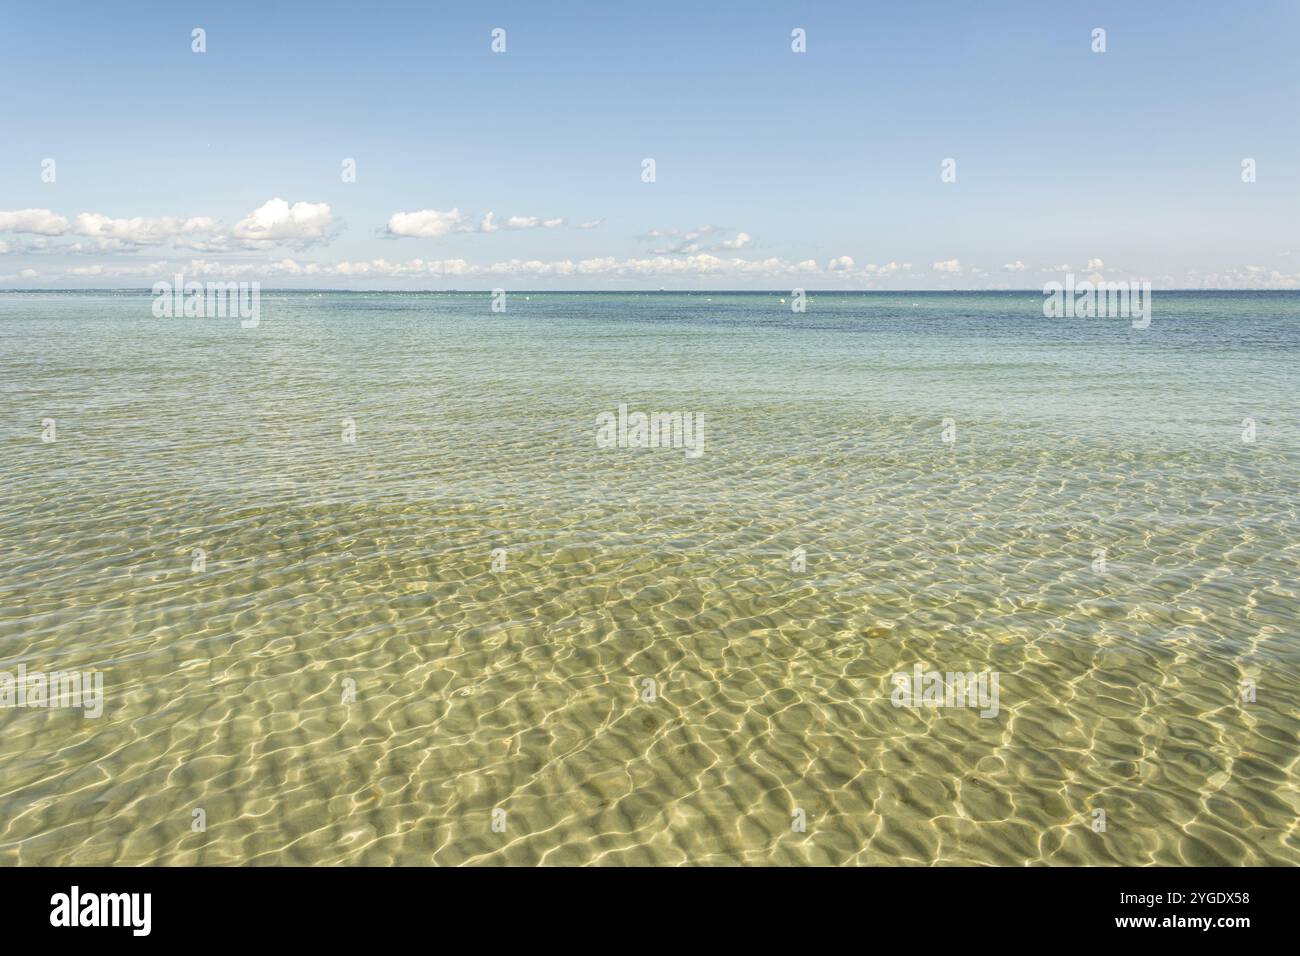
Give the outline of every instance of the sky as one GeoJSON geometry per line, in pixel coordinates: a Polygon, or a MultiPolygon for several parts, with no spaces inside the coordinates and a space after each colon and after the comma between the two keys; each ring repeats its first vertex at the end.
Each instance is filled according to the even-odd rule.
{"type": "Polygon", "coordinates": [[[448,289],[1036,289],[1065,275],[1151,282],[1158,288],[1300,288],[1300,59],[1294,52],[1300,9],[1295,0],[1106,2],[574,2],[27,2],[0,0],[0,289],[148,287],[182,272],[187,279],[258,280],[267,288],[448,289]]]}

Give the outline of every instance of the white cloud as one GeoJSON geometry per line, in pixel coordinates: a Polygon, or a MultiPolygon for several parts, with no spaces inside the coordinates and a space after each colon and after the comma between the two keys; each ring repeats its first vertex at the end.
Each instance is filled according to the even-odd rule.
{"type": "MultiPolygon", "coordinates": [[[[655,286],[706,287],[708,283],[738,283],[723,287],[740,288],[748,281],[772,289],[771,283],[789,279],[794,286],[812,276],[848,287],[894,277],[901,281],[920,279],[909,263],[890,262],[882,266],[843,267],[827,272],[811,259],[793,262],[776,258],[748,259],[702,253],[688,256],[672,255],[620,258],[610,256],[575,260],[516,259],[478,264],[459,259],[390,261],[383,259],[306,262],[288,258],[260,261],[209,259],[146,262],[128,260],[82,266],[68,272],[41,274],[41,281],[50,285],[69,278],[90,285],[122,284],[123,278],[150,284],[180,272],[195,278],[230,280],[246,278],[270,282],[282,277],[290,285],[310,285],[312,281],[373,283],[404,280],[420,287],[454,285],[463,289],[551,279],[569,288],[606,286],[624,283],[633,287],[655,286]]],[[[1157,285],[1169,288],[1300,288],[1300,275],[1256,271],[1246,267],[1219,273],[1195,273],[1162,277],[1157,285]]],[[[0,275],[0,283],[38,277],[30,268],[19,275],[0,275]]],[[[844,263],[850,257],[840,257],[832,262],[844,263]]]]}
{"type": "MultiPolygon", "coordinates": [[[[521,230],[537,228],[556,228],[563,225],[566,221],[564,217],[553,217],[544,219],[534,216],[526,216],[516,215],[508,217],[500,226],[493,225],[489,228],[481,228],[485,232],[492,232],[503,228],[507,230],[521,230]]],[[[492,222],[495,214],[490,212],[484,217],[484,224],[492,222]]]]}
{"type": "Polygon", "coordinates": [[[515,230],[535,228],[540,225],[539,218],[531,216],[516,216],[508,217],[504,224],[505,229],[515,230]]]}
{"type": "MultiPolygon", "coordinates": [[[[740,248],[740,245],[730,245],[738,240],[722,241],[716,245],[706,246],[700,240],[720,235],[726,231],[722,227],[706,224],[688,230],[672,229],[652,229],[637,238],[644,240],[654,240],[667,239],[673,241],[650,251],[657,255],[692,255],[709,253],[726,249],[740,248]]],[[[748,242],[747,233],[739,233],[737,239],[743,235],[748,242]]]]}
{"type": "Polygon", "coordinates": [[[69,224],[66,218],[47,209],[25,209],[10,212],[0,211],[0,231],[28,233],[51,236],[61,235],[67,231],[69,224]]]}
{"type": "Polygon", "coordinates": [[[934,262],[931,268],[935,271],[953,273],[958,273],[962,271],[962,267],[959,259],[954,258],[947,260],[934,262]]]}
{"type": "Polygon", "coordinates": [[[651,229],[639,238],[645,239],[680,238],[685,241],[692,241],[718,233],[723,231],[721,227],[709,224],[705,224],[688,230],[681,230],[676,228],[668,229],[651,229]]]}
{"type": "Polygon", "coordinates": [[[600,219],[590,220],[578,224],[577,228],[582,229],[591,229],[601,225],[604,221],[603,217],[600,219]]]}
{"type": "Polygon", "coordinates": [[[562,217],[539,218],[535,216],[513,215],[499,222],[495,212],[489,211],[483,215],[476,229],[456,207],[448,213],[435,210],[424,210],[417,212],[400,212],[392,215],[383,234],[389,238],[440,238],[455,232],[477,232],[489,234],[505,230],[523,230],[537,228],[556,228],[565,224],[566,219],[562,217]]]}
{"type": "Polygon", "coordinates": [[[1086,268],[1091,271],[1096,271],[1104,268],[1104,263],[1102,259],[1098,258],[1089,258],[1086,268]]]}
{"type": "Polygon", "coordinates": [[[845,271],[850,270],[854,267],[855,263],[852,257],[846,255],[831,259],[827,265],[828,271],[845,271]]]}
{"type": "MultiPolygon", "coordinates": [[[[466,219],[457,207],[447,212],[428,209],[415,212],[403,212],[395,213],[391,216],[386,228],[386,235],[392,237],[440,238],[462,227],[466,219]]],[[[491,221],[492,213],[488,213],[484,220],[485,224],[491,221]]]]}
{"type": "Polygon", "coordinates": [[[237,238],[256,242],[281,241],[304,243],[323,241],[328,238],[337,223],[328,203],[297,202],[292,205],[277,197],[268,201],[236,224],[232,234],[237,238]]]}
{"type": "Polygon", "coordinates": [[[480,277],[496,279],[552,277],[624,278],[631,279],[688,279],[698,277],[739,277],[772,278],[820,271],[813,259],[794,264],[776,258],[760,259],[722,258],[707,253],[690,256],[602,257],[579,260],[509,260],[480,265],[471,264],[462,259],[390,261],[384,259],[346,260],[333,263],[301,263],[289,258],[265,262],[231,262],[195,259],[186,264],[171,265],[164,263],[81,266],[70,274],[82,277],[133,277],[168,276],[177,271],[198,277],[354,277],[380,278],[429,277],[480,277]]]}
{"type": "Polygon", "coordinates": [[[79,235],[105,240],[113,240],[126,245],[156,244],[181,236],[212,234],[218,231],[219,225],[216,220],[206,217],[179,218],[175,217],[115,219],[96,213],[83,213],[77,216],[73,224],[73,231],[79,235]]]}
{"type": "Polygon", "coordinates": [[[232,236],[252,248],[269,241],[285,241],[301,245],[328,239],[336,223],[328,204],[299,202],[291,206],[277,197],[267,202],[240,221],[230,234],[216,218],[173,216],[116,218],[96,212],[82,212],[70,224],[66,217],[47,210],[32,209],[0,213],[0,231],[34,233],[44,236],[82,236],[94,242],[47,247],[49,251],[76,254],[91,252],[134,251],[139,246],[169,243],[195,249],[228,250],[232,236]]]}
{"type": "Polygon", "coordinates": [[[742,231],[738,233],[734,239],[729,240],[725,240],[720,244],[722,248],[731,249],[741,249],[749,246],[752,242],[750,235],[742,231]]]}
{"type": "Polygon", "coordinates": [[[1023,272],[1027,269],[1022,260],[1016,260],[1013,262],[1002,265],[1003,271],[1016,273],[1023,272]]]}
{"type": "Polygon", "coordinates": [[[866,265],[863,271],[868,274],[878,277],[888,278],[901,271],[911,269],[911,263],[900,263],[891,260],[890,262],[882,266],[877,266],[875,263],[866,265]]]}

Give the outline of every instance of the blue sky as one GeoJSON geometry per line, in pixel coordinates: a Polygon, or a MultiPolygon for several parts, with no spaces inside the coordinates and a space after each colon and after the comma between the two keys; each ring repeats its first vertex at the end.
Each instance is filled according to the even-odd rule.
{"type": "Polygon", "coordinates": [[[266,287],[399,288],[1038,288],[1064,271],[1152,281],[1159,287],[1300,287],[1300,60],[1293,51],[1300,15],[1296,2],[1006,3],[560,3],[6,3],[0,14],[0,288],[148,286],[181,270],[193,278],[259,278],[266,287]],[[807,30],[807,53],[791,51],[793,28],[807,30]],[[491,52],[491,30],[506,29],[506,53],[491,52]],[[193,28],[206,30],[206,53],[191,52],[193,28]],[[1093,53],[1092,30],[1106,29],[1106,53],[1093,53]],[[956,183],[940,180],[944,159],[956,160],[956,183]],[[655,159],[655,182],[642,182],[642,159],[655,159]],[[356,160],[356,182],[341,180],[344,159],[356,160]],[[1245,158],[1256,161],[1256,182],[1241,181],[1245,158]]]}

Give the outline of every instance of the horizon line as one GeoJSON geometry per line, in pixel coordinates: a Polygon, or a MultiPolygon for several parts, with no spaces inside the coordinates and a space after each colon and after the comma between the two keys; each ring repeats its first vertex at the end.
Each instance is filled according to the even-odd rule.
{"type": "MultiPolygon", "coordinates": [[[[750,294],[792,295],[791,289],[678,289],[656,288],[608,289],[529,289],[503,290],[511,295],[526,294],[644,294],[735,295],[750,294]]],[[[915,295],[938,294],[1013,294],[1022,293],[1045,294],[1045,290],[1033,287],[1008,289],[973,288],[961,289],[803,289],[805,294],[904,294],[915,295]]],[[[258,292],[371,293],[442,294],[493,294],[494,289],[418,289],[376,288],[372,289],[301,287],[261,287],[258,292]]],[[[52,293],[127,292],[154,295],[152,286],[88,286],[28,288],[0,287],[0,293],[52,293]]],[[[1298,293],[1300,288],[1273,288],[1221,287],[1215,288],[1176,287],[1164,289],[1152,289],[1152,293],[1216,293],[1221,292],[1298,293]]],[[[211,279],[204,282],[249,283],[257,280],[227,280],[211,279]]]]}

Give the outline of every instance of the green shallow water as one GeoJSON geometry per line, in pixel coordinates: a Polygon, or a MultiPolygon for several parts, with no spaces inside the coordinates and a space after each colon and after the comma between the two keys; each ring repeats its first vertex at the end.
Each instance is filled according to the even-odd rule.
{"type": "Polygon", "coordinates": [[[257,330],[227,319],[153,319],[148,294],[3,294],[0,309],[0,670],[100,670],[106,701],[98,719],[72,708],[0,708],[0,861],[10,864],[794,864],[1294,864],[1300,861],[1298,559],[1300,294],[1156,294],[1151,328],[1137,332],[1123,320],[1044,320],[1038,294],[814,295],[804,316],[766,294],[512,294],[506,314],[491,314],[488,294],[263,294],[257,330]],[[999,712],[893,706],[890,676],[915,666],[999,674],[999,712]],[[623,402],[633,410],[703,413],[705,450],[597,448],[596,417],[623,402]],[[40,441],[45,418],[57,421],[57,441],[40,441]]]}

